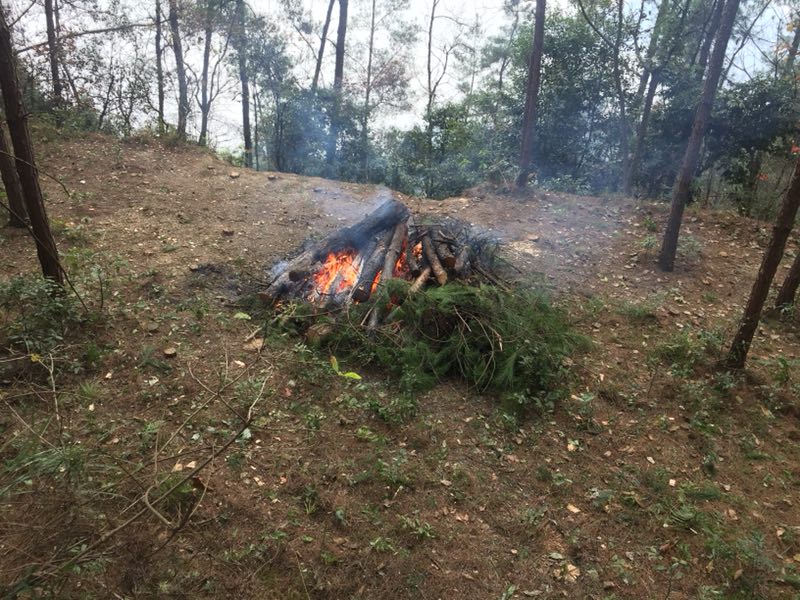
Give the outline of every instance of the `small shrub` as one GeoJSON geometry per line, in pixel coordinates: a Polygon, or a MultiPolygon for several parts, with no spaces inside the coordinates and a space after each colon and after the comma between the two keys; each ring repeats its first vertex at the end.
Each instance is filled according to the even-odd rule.
{"type": "Polygon", "coordinates": [[[660,362],[669,366],[670,371],[673,375],[681,377],[689,376],[702,362],[704,358],[718,354],[722,348],[723,340],[717,333],[702,330],[695,334],[687,328],[682,331],[673,335],[653,350],[653,357],[660,362]]]}
{"type": "Polygon", "coordinates": [[[30,354],[47,354],[56,346],[62,343],[69,328],[79,322],[79,314],[74,297],[62,290],[53,280],[32,276],[30,277],[18,277],[0,283],[0,320],[5,321],[5,328],[10,342],[30,354]]]}

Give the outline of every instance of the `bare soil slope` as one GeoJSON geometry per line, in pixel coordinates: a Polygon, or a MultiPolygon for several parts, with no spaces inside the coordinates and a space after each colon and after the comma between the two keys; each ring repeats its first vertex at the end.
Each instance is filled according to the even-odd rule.
{"type": "MultiPolygon", "coordinates": [[[[57,396],[70,441],[88,449],[86,470],[105,456],[124,472],[110,497],[94,495],[92,482],[81,483],[94,506],[53,493],[0,496],[0,587],[19,580],[29,566],[55,564],[64,557],[50,553],[68,540],[89,543],[128,518],[122,507],[213,455],[240,428],[240,418],[257,398],[253,424],[158,514],[148,512],[87,557],[83,569],[67,578],[48,577],[37,587],[56,590],[56,597],[430,598],[794,598],[800,581],[800,468],[798,402],[800,340],[796,316],[767,323],[758,332],[748,373],[738,378],[712,369],[714,355],[728,341],[757,269],[769,226],[730,214],[694,208],[688,212],[677,272],[662,274],[653,263],[665,206],[540,192],[519,199],[484,187],[440,202],[403,198],[417,214],[456,216],[494,233],[505,243],[510,260],[527,276],[541,279],[593,343],[592,351],[574,358],[571,397],[552,411],[516,424],[499,413],[496,402],[452,381],[419,399],[419,414],[403,423],[385,422],[393,387],[381,374],[345,364],[365,377],[360,383],[339,376],[300,340],[269,331],[259,352],[260,323],[240,318],[237,294],[266,280],[266,268],[309,238],[356,221],[390,192],[382,188],[234,168],[201,151],[140,140],[122,143],[98,135],[64,139],[46,131],[38,136],[41,167],[72,191],[70,198],[50,177],[43,180],[57,237],[88,303],[104,316],[91,335],[103,354],[94,368],[59,376],[55,393],[37,362],[5,375],[0,394],[17,412],[2,411],[0,430],[7,441],[45,430],[57,396]],[[101,265],[103,276],[86,276],[87,265],[101,265]]],[[[0,277],[36,272],[33,247],[23,231],[0,232],[0,277]]],[[[84,350],[68,341],[53,353],[56,362],[84,350]]],[[[9,461],[16,446],[7,444],[2,451],[9,461]]]]}

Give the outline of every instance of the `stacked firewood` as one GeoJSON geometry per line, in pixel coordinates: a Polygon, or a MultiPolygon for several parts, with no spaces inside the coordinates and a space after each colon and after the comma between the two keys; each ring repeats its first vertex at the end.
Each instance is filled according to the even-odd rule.
{"type": "Polygon", "coordinates": [[[357,224],[334,232],[321,241],[311,244],[277,270],[274,277],[260,297],[269,304],[291,299],[303,299],[329,307],[368,302],[380,285],[393,278],[402,278],[410,283],[409,293],[414,293],[433,283],[443,285],[453,279],[467,279],[473,273],[484,273],[477,256],[480,244],[476,242],[477,238],[462,224],[454,222],[444,222],[434,225],[416,224],[407,207],[395,200],[388,200],[357,224]]]}

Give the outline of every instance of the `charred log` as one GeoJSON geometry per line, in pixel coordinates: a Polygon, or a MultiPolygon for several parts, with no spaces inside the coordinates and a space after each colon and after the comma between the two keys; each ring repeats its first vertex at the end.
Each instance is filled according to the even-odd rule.
{"type": "Polygon", "coordinates": [[[365,261],[362,267],[358,282],[353,293],[353,299],[358,302],[365,302],[371,296],[375,281],[383,266],[385,257],[387,253],[387,247],[391,241],[394,233],[391,229],[389,232],[384,233],[373,251],[365,261]]]}

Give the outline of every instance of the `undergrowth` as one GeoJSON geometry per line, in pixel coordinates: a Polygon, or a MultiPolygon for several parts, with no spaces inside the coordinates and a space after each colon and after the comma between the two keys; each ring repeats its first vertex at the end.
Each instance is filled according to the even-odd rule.
{"type": "Polygon", "coordinates": [[[565,359],[586,342],[571,329],[564,312],[555,306],[537,289],[518,288],[507,291],[493,285],[469,286],[454,283],[411,294],[405,281],[393,280],[379,295],[374,304],[353,306],[336,324],[321,343],[326,349],[337,356],[347,356],[351,362],[378,367],[396,378],[401,391],[407,395],[414,395],[432,388],[435,383],[447,377],[460,377],[480,391],[498,394],[507,410],[517,412],[529,407],[548,408],[558,398],[566,374],[565,359]],[[362,325],[369,310],[384,310],[387,314],[384,325],[368,331],[362,325]]]}
{"type": "Polygon", "coordinates": [[[0,283],[0,319],[7,334],[9,342],[20,347],[28,353],[44,354],[63,341],[69,328],[79,322],[81,316],[73,295],[65,293],[52,279],[34,277],[17,277],[0,283]]]}

